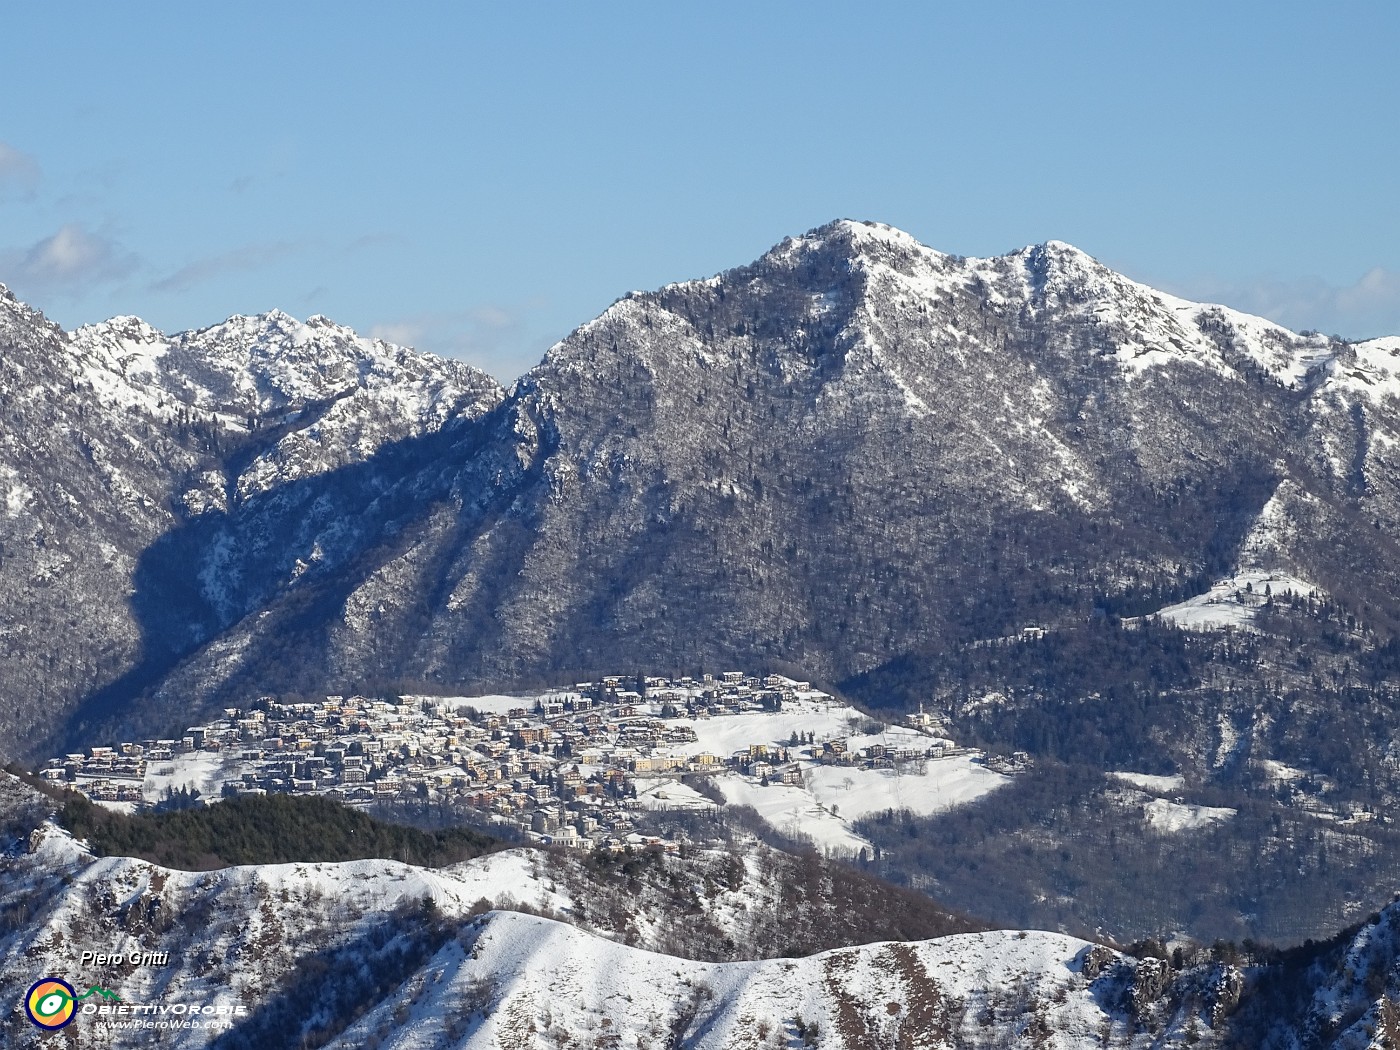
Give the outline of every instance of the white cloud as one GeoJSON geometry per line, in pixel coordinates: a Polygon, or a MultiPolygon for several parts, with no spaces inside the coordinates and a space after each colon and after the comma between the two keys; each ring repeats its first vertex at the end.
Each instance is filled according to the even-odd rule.
{"type": "Polygon", "coordinates": [[[371,337],[437,354],[463,360],[491,374],[504,383],[511,382],[539,362],[543,348],[533,348],[523,312],[488,303],[470,310],[419,314],[375,324],[370,330],[371,337]]]}
{"type": "Polygon", "coordinates": [[[370,337],[401,346],[418,348],[421,341],[429,331],[429,327],[422,319],[416,320],[404,320],[374,325],[369,332],[370,337]]]}
{"type": "Polygon", "coordinates": [[[68,223],[52,235],[37,242],[26,249],[0,251],[0,273],[11,286],[25,295],[82,292],[97,284],[123,277],[132,271],[137,263],[135,256],[125,252],[110,238],[88,231],[80,223],[68,223]]]}
{"type": "Polygon", "coordinates": [[[1396,323],[1400,316],[1400,274],[1379,268],[1373,268],[1354,285],[1337,291],[1337,307],[1344,315],[1364,318],[1369,317],[1386,318],[1387,328],[1385,334],[1400,334],[1400,324],[1396,323]]]}
{"type": "Polygon", "coordinates": [[[12,194],[24,198],[32,197],[38,185],[40,173],[39,165],[33,157],[0,140],[0,197],[12,194]]]}
{"type": "Polygon", "coordinates": [[[165,292],[179,292],[226,273],[258,269],[300,251],[303,246],[293,242],[265,242],[252,244],[197,260],[152,283],[151,290],[165,292]]]}
{"type": "Polygon", "coordinates": [[[1372,269],[1351,285],[1337,286],[1315,277],[1284,280],[1269,278],[1240,282],[1203,279],[1171,290],[1192,299],[1222,303],[1233,308],[1266,317],[1293,330],[1316,330],[1353,339],[1400,334],[1400,273],[1377,267],[1372,269]]]}

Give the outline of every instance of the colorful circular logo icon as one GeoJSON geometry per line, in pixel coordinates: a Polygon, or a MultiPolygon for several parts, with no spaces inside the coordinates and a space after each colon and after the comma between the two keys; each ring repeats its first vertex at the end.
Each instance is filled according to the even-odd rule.
{"type": "Polygon", "coordinates": [[[54,977],[47,977],[35,983],[28,991],[25,1002],[26,1011],[29,1018],[35,1025],[48,1030],[56,1030],[69,1024],[74,1019],[76,993],[74,988],[64,980],[54,977]]]}

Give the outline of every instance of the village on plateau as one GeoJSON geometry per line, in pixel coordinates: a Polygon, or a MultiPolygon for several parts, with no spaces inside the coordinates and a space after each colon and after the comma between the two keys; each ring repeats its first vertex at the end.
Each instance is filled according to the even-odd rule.
{"type": "Polygon", "coordinates": [[[676,848],[676,840],[636,830],[638,810],[714,810],[724,804],[751,806],[778,831],[836,854],[855,855],[866,845],[849,822],[886,808],[931,812],[968,800],[1003,783],[1022,758],[996,760],[955,744],[937,718],[920,712],[887,726],[804,682],[778,675],[756,677],[733,671],[694,678],[611,676],[530,697],[329,696],[318,702],[283,702],[271,696],[172,738],[122,742],[50,759],[39,775],[120,810],[203,801],[245,793],[318,793],[349,804],[429,807],[517,833],[529,841],[616,852],[639,847],[676,848]]]}

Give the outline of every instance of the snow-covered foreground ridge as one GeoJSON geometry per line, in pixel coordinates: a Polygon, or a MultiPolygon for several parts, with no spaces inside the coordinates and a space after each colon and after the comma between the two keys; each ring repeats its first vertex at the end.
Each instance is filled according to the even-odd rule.
{"type": "MultiPolygon", "coordinates": [[[[494,1007],[487,1016],[472,1018],[459,1045],[484,1048],[564,1045],[570,1035],[577,1045],[681,1045],[705,1049],[802,1045],[805,1036],[823,1046],[859,1048],[888,1045],[954,1045],[979,1039],[989,1010],[998,1015],[996,1026],[1018,1028],[1033,1022],[1049,1033],[1047,1046],[1096,1046],[1113,1017],[1101,1007],[1102,991],[1082,970],[1089,944],[1062,935],[1003,932],[956,936],[927,942],[875,944],[823,953],[803,959],[717,964],[689,962],[621,946],[539,917],[493,912],[468,945],[450,944],[427,966],[434,978],[413,1010],[408,1024],[385,1032],[388,1047],[416,1048],[440,1045],[456,1005],[472,1000],[484,985],[494,988],[494,1007]]],[[[336,1045],[359,1046],[384,1028],[388,1008],[366,1017],[336,1045]]]]}
{"type": "MultiPolygon", "coordinates": [[[[0,895],[11,921],[0,938],[0,1000],[7,1004],[0,1046],[30,1045],[33,1035],[20,1006],[25,989],[41,976],[60,976],[79,989],[100,985],[134,1007],[199,1003],[242,1024],[295,983],[309,959],[347,953],[357,968],[382,968],[390,986],[407,974],[396,971],[394,956],[423,951],[422,936],[428,914],[459,922],[491,902],[544,910],[567,909],[571,902],[538,877],[531,850],[505,851],[446,869],[430,870],[386,860],[247,866],[204,872],[177,871],[123,856],[97,859],[50,823],[30,836],[30,854],[0,859],[0,895]],[[114,965],[84,957],[84,951],[127,959],[148,953],[166,960],[154,965],[114,965]]],[[[72,1027],[80,1046],[146,1046],[150,1034],[105,1032],[94,1019],[80,1016],[72,1027]]],[[[168,1045],[203,1046],[219,1032],[186,1031],[168,1045]]],[[[324,1027],[333,1021],[328,1008],[307,1022],[324,1027]]]]}
{"type": "MultiPolygon", "coordinates": [[[[81,990],[100,985],[134,1010],[192,1003],[229,1022],[229,1029],[169,1029],[160,1045],[179,1047],[297,1045],[308,1032],[336,1047],[747,1047],[813,1045],[836,1047],[997,1045],[998,1033],[1034,1031],[1051,1047],[1135,1045],[1129,1034],[1150,1018],[1171,1027],[1152,966],[1064,935],[1005,931],[837,949],[800,959],[705,964],[630,947],[562,921],[511,911],[482,911],[488,901],[571,917],[582,911],[531,850],[510,850],[437,871],[384,861],[238,867],[209,872],[175,871],[130,858],[95,859],[50,824],[31,839],[31,853],[7,857],[0,882],[9,921],[0,940],[0,999],[9,1004],[0,1034],[4,1046],[40,1046],[47,1037],[24,1019],[24,990],[41,977],[60,976],[81,990]],[[151,965],[84,961],[83,952],[160,957],[151,965]]],[[[106,1028],[103,1015],[80,1014],[69,1030],[77,1047],[152,1046],[150,1030],[106,1028]]]]}
{"type": "MultiPolygon", "coordinates": [[[[1291,964],[1240,971],[1213,952],[1189,950],[1186,959],[1136,958],[1056,932],[990,931],[860,944],[860,931],[880,925],[868,914],[834,949],[785,959],[772,950],[787,925],[841,920],[832,907],[859,914],[868,903],[832,885],[837,870],[738,840],[726,851],[657,857],[651,874],[615,864],[597,867],[569,852],[511,849],[438,870],[381,860],[246,866],[199,872],[173,870],[128,857],[98,858],[41,815],[43,800],[0,777],[0,1047],[54,1046],[24,1015],[25,990],[42,978],[61,977],[81,992],[96,986],[117,997],[130,1018],[155,1020],[176,1007],[224,1027],[118,1027],[119,1013],[80,1013],[64,1036],[73,1048],[330,1046],[340,1048],[761,1048],[994,1047],[1364,1047],[1395,1030],[1396,959],[1400,959],[1400,906],[1291,964]],[[809,863],[820,895],[792,896],[809,863]],[[677,923],[700,933],[676,939],[677,923]]],[[[897,910],[901,902],[886,895],[877,906],[897,910]]],[[[967,922],[922,930],[977,929],[967,922]]]]}

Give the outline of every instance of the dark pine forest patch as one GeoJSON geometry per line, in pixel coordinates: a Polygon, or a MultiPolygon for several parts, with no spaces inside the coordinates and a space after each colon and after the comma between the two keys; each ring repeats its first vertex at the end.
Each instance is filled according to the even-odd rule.
{"type": "Polygon", "coordinates": [[[60,823],[76,837],[86,839],[97,854],[139,857],[178,870],[207,870],[234,865],[299,862],[306,863],[378,858],[431,867],[443,866],[480,856],[500,847],[494,838],[466,828],[448,828],[430,831],[385,822],[324,797],[283,795],[245,796],[172,812],[125,814],[108,811],[82,797],[68,793],[57,816],[60,823]]]}

